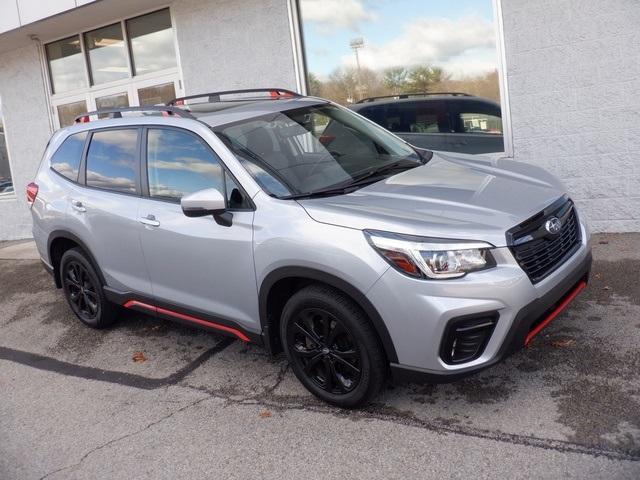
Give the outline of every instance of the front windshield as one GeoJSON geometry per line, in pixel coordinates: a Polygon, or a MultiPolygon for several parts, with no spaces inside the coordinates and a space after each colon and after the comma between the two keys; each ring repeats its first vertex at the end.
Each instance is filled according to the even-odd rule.
{"type": "Polygon", "coordinates": [[[415,150],[383,129],[364,120],[350,111],[331,105],[320,105],[269,114],[218,127],[214,130],[235,154],[260,185],[271,195],[282,197],[311,193],[346,184],[367,172],[406,160],[419,164],[420,158],[415,150]]]}

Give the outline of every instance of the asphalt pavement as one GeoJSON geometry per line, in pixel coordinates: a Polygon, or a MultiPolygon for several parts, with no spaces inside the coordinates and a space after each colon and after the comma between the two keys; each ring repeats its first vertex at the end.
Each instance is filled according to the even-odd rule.
{"type": "Polygon", "coordinates": [[[573,478],[640,479],[640,234],[595,236],[593,277],[588,288],[525,349],[496,366],[460,382],[443,385],[389,385],[372,406],[356,411],[338,410],[318,401],[299,385],[283,357],[271,358],[259,347],[126,311],[118,323],[106,331],[95,331],[82,326],[71,313],[63,297],[41,265],[30,242],[0,243],[0,479],[205,478],[225,479],[352,478],[573,478]]]}

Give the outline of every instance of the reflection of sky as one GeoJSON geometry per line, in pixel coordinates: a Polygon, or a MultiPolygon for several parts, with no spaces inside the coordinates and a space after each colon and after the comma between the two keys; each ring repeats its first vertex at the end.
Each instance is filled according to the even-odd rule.
{"type": "Polygon", "coordinates": [[[86,86],[86,81],[84,68],[84,64],[77,37],[72,40],[64,40],[48,46],[47,50],[50,60],[50,71],[52,76],[54,91],[56,93],[65,92],[77,88],[81,88],[86,86]],[[72,51],[78,51],[76,53],[58,58],[54,58],[68,53],[72,51]]]}
{"type": "Polygon", "coordinates": [[[83,132],[69,136],[51,158],[51,164],[56,171],[69,178],[76,180],[78,175],[78,170],[87,133],[83,132]]]}
{"type": "Polygon", "coordinates": [[[89,54],[93,83],[98,84],[129,77],[129,71],[124,43],[122,36],[121,26],[117,24],[86,34],[86,42],[89,54]]]}
{"type": "Polygon", "coordinates": [[[149,181],[151,194],[158,196],[179,197],[183,195],[207,188],[217,188],[223,193],[221,166],[210,150],[194,137],[185,133],[169,130],[150,130],[148,136],[148,159],[149,181]]]}
{"type": "Polygon", "coordinates": [[[113,130],[97,132],[93,135],[87,155],[87,185],[127,192],[135,192],[135,168],[137,144],[137,130],[113,130]]]}
{"type": "Polygon", "coordinates": [[[176,61],[170,15],[169,10],[165,9],[126,21],[132,49],[136,74],[148,73],[176,66],[176,61]]]}
{"type": "Polygon", "coordinates": [[[355,56],[348,43],[355,38],[363,38],[365,45],[360,51],[361,65],[375,69],[424,63],[442,66],[456,76],[481,73],[495,69],[496,59],[494,39],[492,0],[457,0],[453,2],[433,0],[300,0],[305,40],[306,58],[310,71],[324,78],[339,66],[355,66],[355,56]]]}
{"type": "Polygon", "coordinates": [[[173,40],[173,33],[171,29],[150,33],[136,38],[132,38],[131,45],[137,75],[138,74],[144,74],[176,66],[176,61],[173,40]]]}

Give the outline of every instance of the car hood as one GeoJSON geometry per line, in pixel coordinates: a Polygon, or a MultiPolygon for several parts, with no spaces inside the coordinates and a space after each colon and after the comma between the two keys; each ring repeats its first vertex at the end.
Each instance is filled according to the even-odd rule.
{"type": "Polygon", "coordinates": [[[313,219],[319,222],[357,229],[368,229],[432,237],[484,241],[500,247],[506,244],[505,231],[542,210],[564,194],[566,190],[557,179],[539,167],[506,159],[472,155],[442,153],[437,152],[427,164],[395,175],[346,195],[300,200],[299,202],[313,219]]]}

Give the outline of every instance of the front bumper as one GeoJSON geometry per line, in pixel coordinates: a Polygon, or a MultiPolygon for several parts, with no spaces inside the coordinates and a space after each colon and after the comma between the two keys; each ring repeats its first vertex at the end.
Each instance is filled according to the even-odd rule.
{"type": "Polygon", "coordinates": [[[517,313],[501,347],[492,359],[479,365],[454,371],[447,371],[435,372],[430,370],[398,364],[391,364],[393,378],[397,381],[416,381],[438,383],[444,383],[454,381],[465,377],[482,370],[502,360],[525,346],[530,332],[534,332],[534,326],[538,325],[552,313],[558,313],[563,305],[563,300],[572,298],[579,290],[580,286],[588,281],[592,260],[590,252],[572,273],[553,289],[542,297],[535,300],[525,306],[517,313]]]}
{"type": "Polygon", "coordinates": [[[395,378],[440,382],[453,381],[491,366],[525,345],[527,337],[580,283],[588,280],[591,264],[591,257],[588,232],[582,224],[582,245],[563,265],[542,281],[533,285],[506,247],[494,250],[498,266],[489,270],[475,273],[454,281],[431,281],[411,279],[390,268],[366,295],[385,321],[398,356],[398,362],[390,365],[395,378]],[[498,318],[495,328],[481,355],[469,362],[452,365],[444,362],[440,355],[442,340],[449,324],[461,317],[482,315],[497,311],[498,318]]]}

